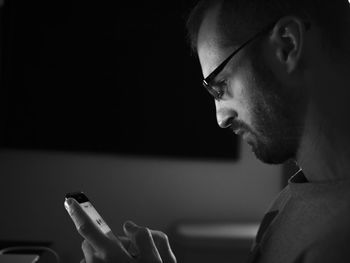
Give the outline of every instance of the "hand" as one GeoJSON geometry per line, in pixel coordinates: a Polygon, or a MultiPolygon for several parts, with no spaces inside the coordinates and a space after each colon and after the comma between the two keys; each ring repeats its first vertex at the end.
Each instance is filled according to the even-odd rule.
{"type": "Polygon", "coordinates": [[[166,235],[162,232],[148,229],[144,227],[140,227],[129,221],[124,224],[124,231],[127,237],[108,237],[99,230],[74,199],[69,199],[64,203],[79,233],[84,239],[82,247],[86,263],[171,263],[176,263],[176,259],[171,249],[166,235]]]}
{"type": "MultiPolygon", "coordinates": [[[[123,227],[126,238],[120,238],[127,248],[130,253],[138,258],[139,258],[139,255],[146,254],[150,252],[158,258],[158,261],[154,262],[173,263],[176,263],[176,259],[171,249],[168,238],[166,234],[160,231],[155,230],[151,230],[147,228],[138,226],[134,223],[128,220],[123,227]]],[[[145,262],[141,260],[136,262],[145,262]]],[[[144,261],[147,262],[153,262],[153,261],[144,261]]]]}

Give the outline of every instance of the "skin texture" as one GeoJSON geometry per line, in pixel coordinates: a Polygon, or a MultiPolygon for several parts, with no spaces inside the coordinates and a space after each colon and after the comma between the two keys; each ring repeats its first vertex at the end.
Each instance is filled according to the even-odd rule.
{"type": "MultiPolygon", "coordinates": [[[[220,127],[225,128],[231,128],[240,135],[252,148],[257,157],[266,163],[282,163],[290,159],[296,161],[309,181],[329,181],[343,179],[348,177],[350,154],[349,123],[345,117],[350,112],[349,101],[350,96],[349,92],[350,80],[349,50],[338,50],[324,44],[320,28],[311,21],[311,29],[306,31],[304,23],[300,18],[293,16],[287,16],[280,19],[269,34],[255,41],[235,56],[218,77],[217,81],[224,81],[227,85],[225,94],[221,100],[215,102],[217,120],[220,127]]],[[[205,78],[234,50],[242,43],[225,48],[220,45],[220,31],[217,26],[217,19],[220,8],[220,3],[207,12],[200,27],[197,44],[197,50],[203,74],[205,78]]],[[[344,36],[343,41],[349,41],[349,37],[344,36]]]]}
{"type": "Polygon", "coordinates": [[[66,200],[64,205],[72,220],[78,232],[84,239],[82,243],[82,247],[84,258],[80,263],[113,263],[117,262],[124,263],[176,263],[176,259],[170,247],[168,239],[166,235],[160,231],[152,230],[145,227],[141,227],[130,221],[125,222],[123,227],[125,235],[124,237],[115,236],[113,237],[108,237],[99,230],[75,200],[70,198],[71,199],[66,200]]]}
{"type": "MultiPolygon", "coordinates": [[[[220,127],[225,128],[229,127],[235,132],[243,136],[258,158],[267,163],[281,163],[295,156],[303,125],[303,116],[302,111],[305,107],[305,94],[284,87],[269,66],[262,54],[262,49],[260,45],[267,37],[261,37],[245,48],[230,62],[222,73],[217,77],[218,81],[226,80],[227,85],[226,94],[220,101],[216,101],[217,120],[220,127]]],[[[198,52],[204,76],[208,75],[229,53],[232,49],[226,50],[220,46],[220,35],[216,27],[218,9],[214,9],[203,22],[199,32],[198,45],[198,52]]],[[[238,48],[234,45],[233,49],[238,48]]]]}
{"type": "MultiPolygon", "coordinates": [[[[225,94],[221,100],[215,102],[218,125],[223,128],[231,128],[242,136],[250,145],[258,158],[267,163],[280,163],[293,158],[301,167],[309,182],[325,182],[349,179],[350,161],[350,126],[348,115],[350,111],[350,79],[349,50],[332,50],[323,44],[320,29],[314,26],[306,33],[303,21],[296,17],[290,16],[281,18],[270,33],[243,50],[227,65],[217,81],[225,80],[225,94]]],[[[124,224],[125,237],[108,238],[99,231],[75,201],[68,199],[65,206],[83,240],[82,249],[87,263],[137,262],[144,263],[177,263],[167,238],[164,233],[135,225],[132,221],[124,224]]],[[[220,44],[220,35],[216,25],[220,3],[208,11],[200,27],[197,46],[199,58],[204,78],[208,76],[237,46],[223,48],[220,44]]],[[[350,41],[348,30],[344,32],[344,41],[350,41]]],[[[345,43],[343,47],[350,47],[350,43],[345,43]]]]}

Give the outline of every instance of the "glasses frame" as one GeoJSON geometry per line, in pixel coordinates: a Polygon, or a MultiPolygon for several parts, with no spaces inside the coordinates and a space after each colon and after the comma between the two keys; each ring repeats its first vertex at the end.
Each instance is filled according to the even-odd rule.
{"type": "MultiPolygon", "coordinates": [[[[202,83],[205,89],[213,96],[215,100],[220,100],[224,94],[224,93],[223,89],[215,89],[213,84],[212,83],[215,78],[220,74],[225,67],[235,55],[237,55],[242,49],[255,40],[259,37],[267,33],[271,30],[272,30],[275,25],[278,22],[276,21],[267,26],[252,37],[250,38],[239,47],[235,50],[218,66],[204,79],[203,78],[203,83],[202,83]]],[[[309,29],[311,24],[309,22],[305,22],[306,30],[308,30],[309,29]]]]}

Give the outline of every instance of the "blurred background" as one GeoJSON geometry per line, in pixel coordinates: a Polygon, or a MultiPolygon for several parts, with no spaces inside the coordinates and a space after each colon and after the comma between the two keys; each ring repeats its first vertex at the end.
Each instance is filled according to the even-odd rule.
{"type": "Polygon", "coordinates": [[[256,160],[249,147],[229,131],[222,130],[216,124],[214,103],[201,85],[202,77],[198,61],[191,51],[186,40],[185,22],[187,14],[196,1],[108,1],[5,0],[1,5],[0,31],[1,35],[0,142],[0,204],[1,208],[0,227],[0,248],[15,244],[45,244],[56,250],[65,262],[78,262],[82,257],[81,240],[63,206],[65,192],[84,191],[107,222],[115,232],[121,234],[123,221],[130,219],[139,224],[164,231],[168,234],[179,262],[244,262],[259,222],[270,203],[285,183],[285,168],[278,166],[267,166],[256,160]]]}

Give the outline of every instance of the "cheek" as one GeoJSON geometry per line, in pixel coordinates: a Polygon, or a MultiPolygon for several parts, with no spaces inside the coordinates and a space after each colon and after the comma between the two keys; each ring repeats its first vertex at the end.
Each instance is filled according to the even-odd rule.
{"type": "Polygon", "coordinates": [[[238,119],[250,126],[252,126],[252,114],[254,111],[254,95],[252,91],[251,90],[251,84],[253,83],[250,83],[243,78],[241,79],[235,79],[233,83],[234,90],[232,95],[236,102],[237,107],[238,119]]]}

